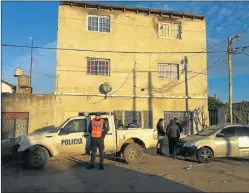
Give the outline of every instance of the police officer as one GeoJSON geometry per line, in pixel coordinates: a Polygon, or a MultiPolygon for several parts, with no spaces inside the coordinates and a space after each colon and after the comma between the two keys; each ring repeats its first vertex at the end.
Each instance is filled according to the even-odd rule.
{"type": "Polygon", "coordinates": [[[92,150],[91,157],[91,163],[88,169],[93,169],[95,165],[95,161],[96,157],[97,148],[99,149],[100,157],[100,169],[103,170],[104,168],[104,139],[109,130],[109,128],[107,124],[105,124],[104,119],[101,118],[101,113],[96,113],[96,115],[94,119],[90,122],[89,128],[89,132],[91,135],[91,152],[92,150]]]}

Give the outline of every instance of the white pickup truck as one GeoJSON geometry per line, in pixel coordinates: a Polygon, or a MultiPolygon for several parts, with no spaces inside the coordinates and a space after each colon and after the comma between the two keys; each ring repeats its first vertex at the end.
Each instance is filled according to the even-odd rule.
{"type": "MultiPolygon", "coordinates": [[[[38,130],[26,136],[21,136],[14,139],[13,154],[20,153],[23,160],[29,167],[35,168],[39,168],[45,165],[49,159],[58,155],[80,155],[89,153],[90,145],[90,136],[88,130],[88,126],[90,122],[94,117],[94,115],[90,115],[88,116],[82,116],[69,118],[58,127],[49,129],[45,131],[40,131],[38,130]]],[[[157,131],[153,129],[135,128],[129,129],[119,128],[115,123],[114,115],[101,115],[105,122],[109,127],[109,131],[105,138],[105,153],[110,154],[123,155],[123,157],[127,163],[132,163],[140,159],[143,154],[143,149],[148,148],[156,147],[157,143],[157,131]]]]}

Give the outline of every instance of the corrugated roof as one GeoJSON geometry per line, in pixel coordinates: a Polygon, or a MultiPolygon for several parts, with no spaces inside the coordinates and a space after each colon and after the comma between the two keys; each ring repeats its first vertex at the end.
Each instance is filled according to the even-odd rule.
{"type": "Polygon", "coordinates": [[[205,17],[205,15],[188,13],[173,11],[162,10],[156,9],[152,9],[139,7],[129,6],[116,5],[106,4],[102,4],[89,2],[79,1],[62,1],[61,0],[60,5],[62,5],[79,6],[87,8],[93,8],[111,10],[118,10],[135,12],[140,13],[145,13],[156,14],[161,16],[164,15],[173,16],[190,18],[195,19],[199,19],[203,20],[205,17]]]}

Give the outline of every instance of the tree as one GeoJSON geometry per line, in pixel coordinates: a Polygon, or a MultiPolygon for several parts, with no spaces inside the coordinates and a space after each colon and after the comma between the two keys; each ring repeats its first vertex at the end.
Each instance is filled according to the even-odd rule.
{"type": "Polygon", "coordinates": [[[218,98],[217,99],[216,95],[212,96],[209,96],[208,99],[208,110],[217,110],[218,106],[224,105],[225,103],[218,98]]]}

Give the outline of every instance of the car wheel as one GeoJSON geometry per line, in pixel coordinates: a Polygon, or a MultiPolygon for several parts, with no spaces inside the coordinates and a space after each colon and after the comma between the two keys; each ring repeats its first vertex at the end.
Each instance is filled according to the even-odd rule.
{"type": "Polygon", "coordinates": [[[212,150],[208,148],[202,148],[198,150],[197,157],[200,163],[208,163],[212,161],[214,156],[212,150]]]}
{"type": "Polygon", "coordinates": [[[26,167],[33,169],[38,169],[44,167],[47,163],[49,159],[49,154],[47,150],[45,148],[41,147],[36,147],[32,148],[25,153],[24,158],[24,162],[26,167]]]}
{"type": "Polygon", "coordinates": [[[124,158],[127,163],[130,164],[134,163],[140,160],[143,154],[143,150],[142,147],[137,144],[133,143],[131,144],[129,144],[125,147],[123,155],[124,155],[124,158]]]}

